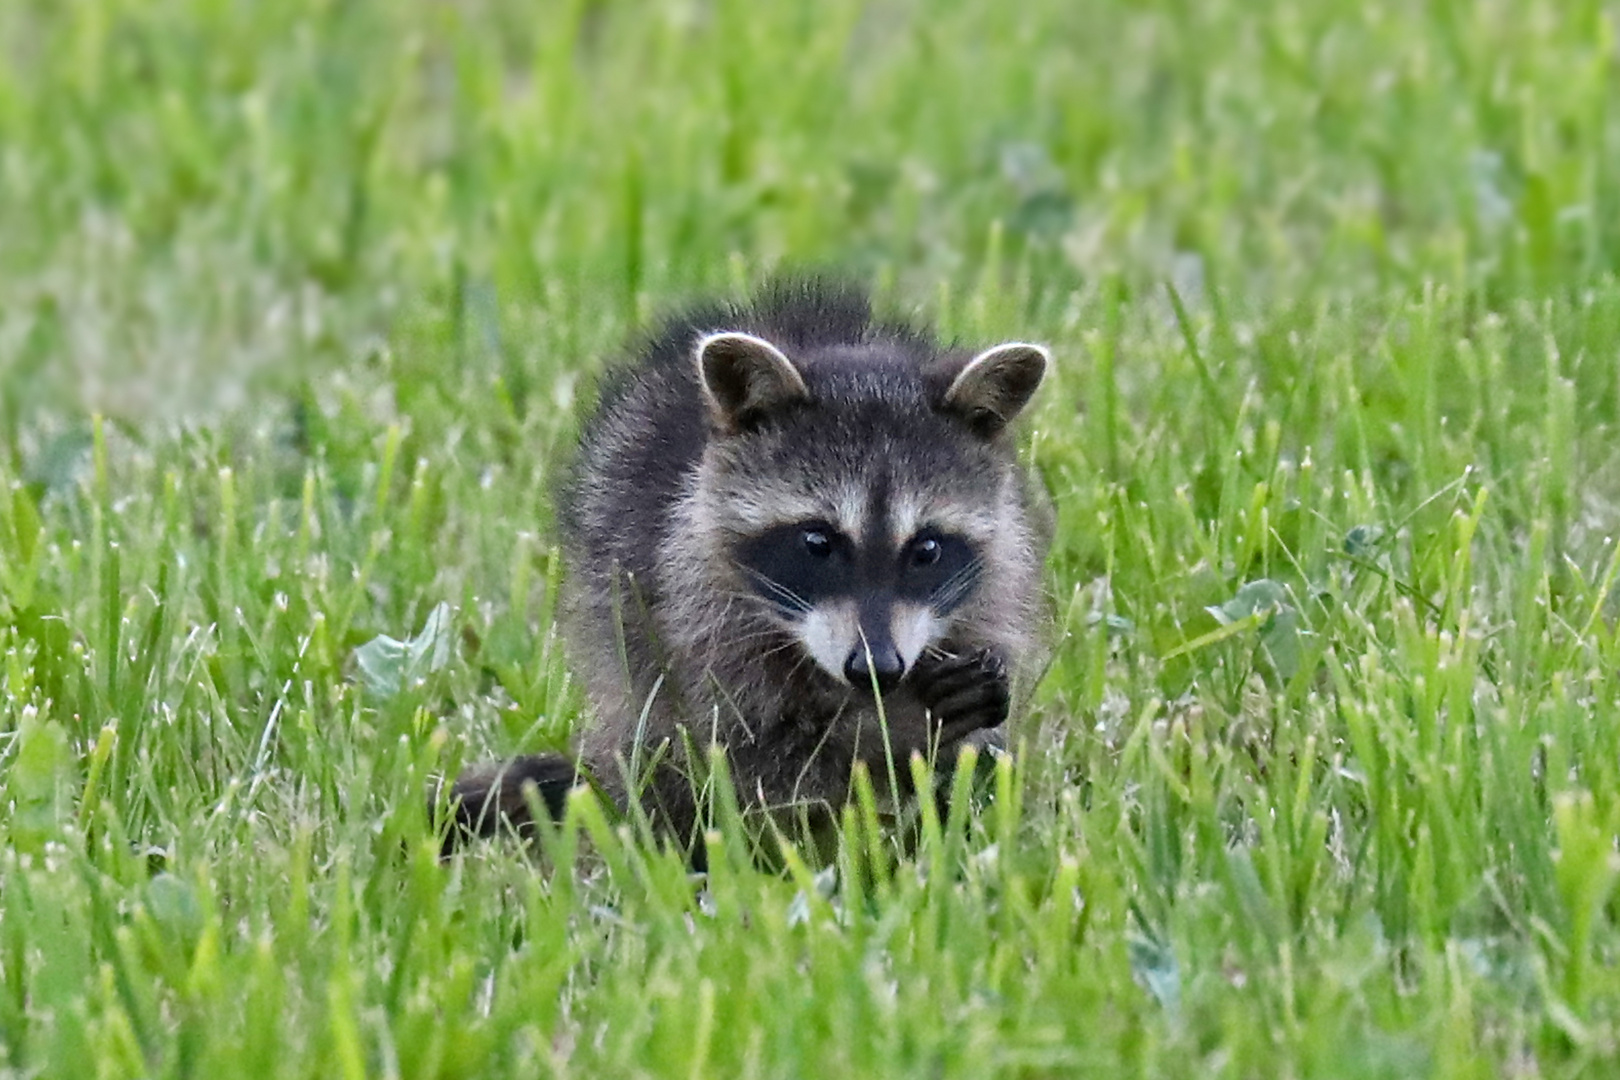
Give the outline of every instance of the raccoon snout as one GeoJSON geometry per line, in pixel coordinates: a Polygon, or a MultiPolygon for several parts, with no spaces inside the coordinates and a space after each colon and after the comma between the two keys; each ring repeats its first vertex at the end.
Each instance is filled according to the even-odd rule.
{"type": "Polygon", "coordinates": [[[885,693],[891,690],[900,682],[906,671],[905,662],[898,650],[892,647],[869,650],[864,646],[858,646],[849,655],[844,664],[844,677],[856,689],[869,689],[873,684],[874,680],[879,691],[885,693]],[[871,659],[870,667],[868,663],[869,655],[871,659]]]}

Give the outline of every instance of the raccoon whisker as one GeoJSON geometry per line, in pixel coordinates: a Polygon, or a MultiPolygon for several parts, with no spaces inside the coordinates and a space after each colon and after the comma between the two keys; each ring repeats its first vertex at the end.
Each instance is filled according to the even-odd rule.
{"type": "MultiPolygon", "coordinates": [[[[757,634],[725,639],[718,643],[723,648],[731,649],[753,642],[770,635],[757,634]]],[[[757,654],[762,657],[772,656],[790,650],[798,645],[797,641],[789,639],[764,649],[757,654]]]]}
{"type": "Polygon", "coordinates": [[[782,628],[775,626],[745,628],[738,633],[728,634],[717,633],[711,640],[715,648],[725,651],[732,651],[762,643],[769,643],[757,653],[763,658],[787,651],[799,646],[799,642],[782,628]]]}
{"type": "Polygon", "coordinates": [[[985,562],[981,556],[974,556],[965,563],[960,569],[944,582],[939,591],[960,589],[965,582],[976,579],[982,570],[985,562]]]}
{"type": "Polygon", "coordinates": [[[783,636],[782,630],[772,627],[750,630],[717,638],[718,643],[724,645],[732,645],[748,643],[783,636]]]}
{"type": "Polygon", "coordinates": [[[757,597],[738,596],[731,599],[724,610],[717,616],[717,620],[735,631],[759,635],[784,632],[779,623],[764,617],[761,600],[757,597]],[[733,606],[746,601],[747,607],[734,615],[732,610],[733,606]]]}
{"type": "MultiPolygon", "coordinates": [[[[770,656],[789,651],[800,647],[800,643],[792,639],[788,639],[766,650],[762,655],[770,656]]],[[[809,654],[807,652],[800,660],[796,662],[794,668],[790,669],[789,676],[803,663],[804,659],[808,659],[809,654]]]]}
{"type": "Polygon", "coordinates": [[[983,560],[975,557],[949,578],[934,592],[933,601],[940,606],[947,607],[961,600],[976,583],[983,568],[983,560]]]}
{"type": "Polygon", "coordinates": [[[777,589],[791,594],[792,590],[782,585],[768,575],[744,563],[738,563],[739,568],[752,580],[763,584],[773,589],[777,589]]]}
{"type": "Polygon", "coordinates": [[[744,648],[759,648],[761,656],[770,656],[802,646],[797,638],[779,625],[751,628],[743,628],[733,633],[718,631],[708,639],[715,648],[728,651],[744,648]]]}
{"type": "Polygon", "coordinates": [[[730,618],[730,603],[717,620],[723,626],[731,629],[736,632],[729,635],[718,629],[713,636],[716,640],[726,642],[743,641],[785,635],[789,632],[778,623],[759,618],[760,613],[756,608],[762,603],[758,597],[740,597],[736,599],[747,600],[756,609],[735,620],[730,618]]]}
{"type": "Polygon", "coordinates": [[[725,594],[727,601],[727,607],[723,613],[729,616],[731,604],[742,603],[752,607],[766,606],[774,609],[778,606],[767,598],[753,592],[730,592],[725,594]]]}
{"type": "Polygon", "coordinates": [[[983,567],[983,558],[976,556],[967,561],[964,565],[943,582],[935,591],[942,592],[958,588],[965,579],[976,577],[983,567]]]}
{"type": "Polygon", "coordinates": [[[774,594],[782,597],[783,606],[795,614],[800,615],[808,614],[813,606],[797,594],[787,590],[777,592],[773,590],[774,594]]]}
{"type": "MultiPolygon", "coordinates": [[[[789,670],[783,681],[790,681],[812,658],[808,652],[804,652],[789,670]]],[[[795,642],[789,642],[781,648],[783,649],[790,648],[799,643],[795,642]]]]}
{"type": "Polygon", "coordinates": [[[812,606],[809,601],[790,588],[749,567],[742,567],[750,578],[764,588],[772,597],[779,598],[782,604],[797,613],[802,614],[808,613],[812,606]]]}

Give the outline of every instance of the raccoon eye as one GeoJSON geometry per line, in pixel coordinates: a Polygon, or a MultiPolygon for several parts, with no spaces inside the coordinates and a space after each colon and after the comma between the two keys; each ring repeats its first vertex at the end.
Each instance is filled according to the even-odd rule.
{"type": "Polygon", "coordinates": [[[806,529],[802,534],[802,541],[807,551],[813,556],[820,558],[829,557],[833,551],[833,541],[826,531],[819,529],[806,529]]]}
{"type": "Polygon", "coordinates": [[[913,566],[922,567],[930,566],[938,562],[944,549],[938,539],[929,536],[914,543],[911,550],[911,562],[913,566]]]}

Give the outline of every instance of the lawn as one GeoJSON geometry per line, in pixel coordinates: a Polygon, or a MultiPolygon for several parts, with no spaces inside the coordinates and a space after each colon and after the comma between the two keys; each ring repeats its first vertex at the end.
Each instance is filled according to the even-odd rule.
{"type": "Polygon", "coordinates": [[[1620,695],[1613,593],[1620,559],[1620,85],[1614,8],[1577,0],[772,1],[2,0],[0,31],[0,1077],[1600,1077],[1620,1075],[1620,695]],[[1056,362],[1024,441],[1057,506],[1048,672],[1010,728],[1018,750],[909,851],[854,810],[835,865],[756,869],[732,825],[713,834],[708,879],[583,797],[535,858],[495,842],[441,866],[422,791],[465,761],[565,744],[585,705],[552,622],[560,564],[548,494],[599,368],[660,311],[808,266],[870,282],[884,306],[966,341],[1045,340],[1056,362]]]}

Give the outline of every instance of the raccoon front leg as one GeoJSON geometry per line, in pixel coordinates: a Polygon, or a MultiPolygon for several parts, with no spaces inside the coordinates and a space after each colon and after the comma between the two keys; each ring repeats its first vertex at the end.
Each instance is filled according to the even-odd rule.
{"type": "Polygon", "coordinates": [[[926,657],[920,661],[913,675],[916,695],[930,715],[942,745],[952,745],[976,731],[996,728],[1005,722],[1009,713],[1011,697],[1009,680],[1005,664],[1000,657],[986,649],[961,656],[945,654],[926,657]]]}

